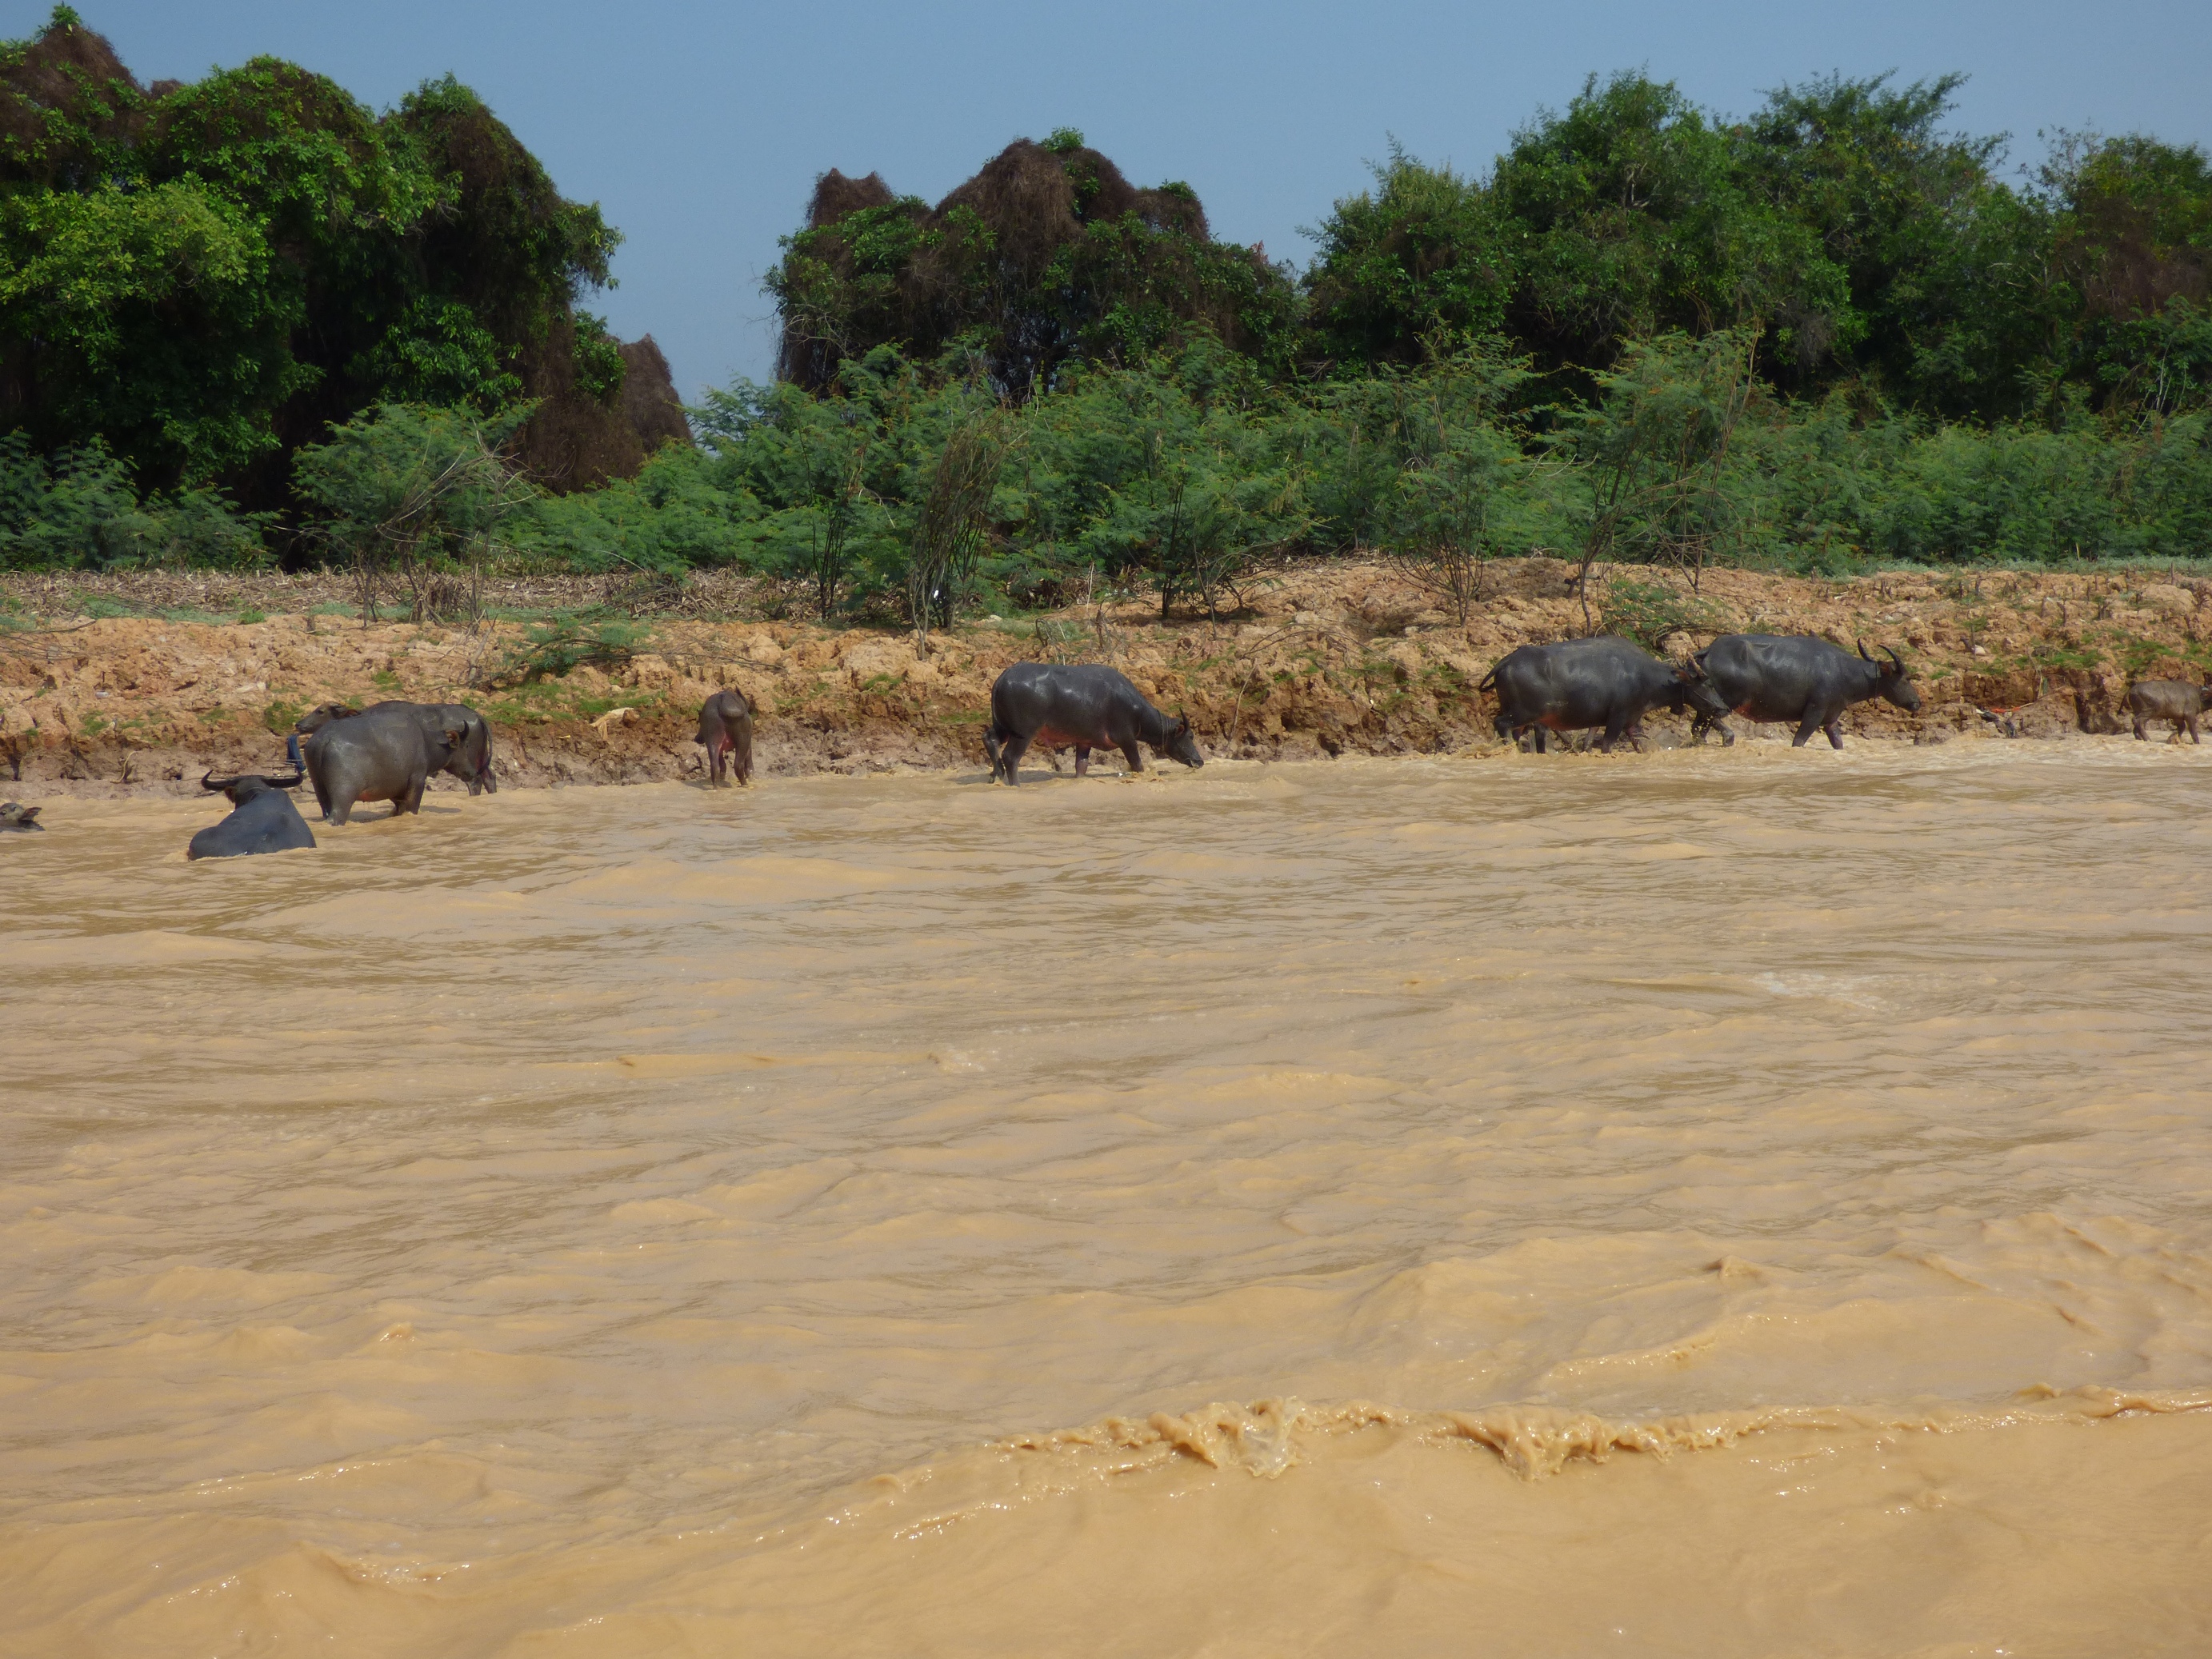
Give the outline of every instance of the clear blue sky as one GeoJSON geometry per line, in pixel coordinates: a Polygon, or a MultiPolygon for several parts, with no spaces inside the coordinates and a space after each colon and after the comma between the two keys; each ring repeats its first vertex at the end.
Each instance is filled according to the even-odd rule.
{"type": "MultiPolygon", "coordinates": [[[[1311,245],[1297,233],[1363,183],[1393,136],[1416,155],[1480,172],[1535,109],[1565,105],[1589,73],[1641,67],[1723,112],[1747,112],[1768,87],[1824,73],[1970,74],[1957,124],[1976,132],[2009,131],[2014,163],[2039,158],[2039,128],[2140,131],[2212,148],[2212,0],[1871,0],[1814,5],[1784,0],[1704,0],[1703,3],[1367,0],[1367,3],[1008,3],[636,0],[623,5],[544,0],[76,0],[141,78],[186,78],[270,52],[330,76],[377,108],[447,70],[477,89],[546,164],[564,194],[599,203],[628,239],[615,264],[621,286],[596,302],[623,338],[652,332],[669,354],[682,394],[769,370],[773,336],[759,283],[822,170],[880,171],[895,190],[937,199],[1012,138],[1075,125],[1140,185],[1179,177],[1197,188],[1217,233],[1303,262],[1311,245]]],[[[44,21],[51,0],[0,0],[0,33],[20,38],[44,21]]]]}

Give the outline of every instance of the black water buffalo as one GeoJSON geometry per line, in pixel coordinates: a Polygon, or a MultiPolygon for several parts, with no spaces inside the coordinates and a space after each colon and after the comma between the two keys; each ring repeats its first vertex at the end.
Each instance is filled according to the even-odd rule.
{"type": "Polygon", "coordinates": [[[2131,717],[2134,737],[2148,740],[2147,721],[2161,719],[2172,722],[2174,740],[2185,730],[2193,743],[2201,743],[2198,722],[2204,708],[2204,692],[2200,687],[2185,682],[2159,680],[2136,681],[2127,690],[2124,703],[2131,717]]]}
{"type": "Polygon", "coordinates": [[[303,764],[299,738],[311,735],[333,720],[394,709],[412,710],[432,742],[441,741],[444,731],[458,726],[463,736],[441,769],[464,781],[471,797],[482,793],[496,793],[497,786],[492,766],[489,728],[483,716],[467,706],[447,703],[433,705],[387,699],[359,710],[340,703],[325,704],[310,711],[296,722],[288,743],[288,755],[296,767],[303,764]]]}
{"type": "Polygon", "coordinates": [[[728,689],[714,694],[702,705],[696,742],[706,747],[710,784],[719,786],[726,781],[729,769],[734,769],[738,784],[748,784],[752,765],[752,709],[741,691],[728,689]]]}
{"type": "Polygon", "coordinates": [[[43,831],[44,827],[34,821],[42,809],[37,806],[26,806],[12,801],[0,804],[0,833],[24,831],[43,831]]]}
{"type": "Polygon", "coordinates": [[[418,811],[428,776],[447,767],[466,734],[464,724],[457,720],[425,722],[422,705],[387,703],[321,723],[302,746],[305,769],[312,781],[325,821],[336,826],[347,823],[353,805],[361,800],[390,799],[394,815],[418,811]]]}
{"type": "Polygon", "coordinates": [[[1664,662],[1618,635],[1606,635],[1516,648],[1499,661],[1476,689],[1497,690],[1500,708],[1494,723],[1500,738],[1510,740],[1532,729],[1536,752],[1546,751],[1547,732],[1603,727],[1601,748],[1607,752],[1626,734],[1640,751],[1643,715],[1662,703],[1680,713],[1686,703],[1715,718],[1727,711],[1711,695],[1697,669],[1664,662]]]}
{"type": "Polygon", "coordinates": [[[994,777],[1015,786],[1020,757],[1033,742],[1053,747],[1074,745],[1078,776],[1086,773],[1091,749],[1120,748],[1132,773],[1145,769],[1140,744],[1194,769],[1204,764],[1186,716],[1171,719],[1152,705],[1120,671],[1103,665],[1017,663],[1001,672],[992,689],[992,719],[983,736],[994,777]]]}
{"type": "Polygon", "coordinates": [[[198,831],[188,843],[187,860],[240,856],[315,847],[314,837],[286,791],[297,787],[305,774],[296,773],[289,778],[250,775],[218,778],[210,774],[203,776],[203,788],[222,792],[233,803],[234,811],[221,822],[198,831]]]}
{"type": "MultiPolygon", "coordinates": [[[[1879,696],[1909,713],[1917,713],[1922,702],[1895,651],[1885,647],[1887,663],[1870,656],[1861,643],[1856,657],[1827,641],[1814,637],[1739,634],[1722,636],[1694,659],[1728,709],[1757,722],[1796,721],[1793,746],[1803,746],[1815,731],[1826,730],[1833,748],[1842,748],[1841,716],[1849,706],[1879,696]]],[[[1699,720],[1700,737],[1704,727],[1717,720],[1699,720]]]]}

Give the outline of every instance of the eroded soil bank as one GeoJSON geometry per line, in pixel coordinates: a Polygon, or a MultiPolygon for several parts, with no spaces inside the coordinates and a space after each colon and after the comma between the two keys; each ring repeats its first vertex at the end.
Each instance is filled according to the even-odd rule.
{"type": "MultiPolygon", "coordinates": [[[[338,614],[346,586],[335,577],[12,577],[0,593],[0,781],[24,797],[190,792],[201,770],[270,768],[297,712],[324,701],[463,700],[490,716],[503,781],[523,785],[665,781],[697,772],[696,708],[717,687],[739,686],[761,710],[757,763],[767,774],[877,771],[980,764],[990,682],[1007,664],[1026,659],[1111,661],[1165,707],[1188,710],[1210,754],[1269,758],[1495,750],[1492,700],[1474,687],[1513,646],[1581,635],[1589,627],[1567,564],[1533,558],[1492,566],[1484,598],[1463,626],[1395,566],[1355,561],[1285,569],[1252,583],[1234,615],[1162,623],[1153,605],[1134,603],[966,625],[919,648],[908,634],[741,617],[758,599],[738,586],[701,582],[620,631],[625,647],[554,676],[529,673],[550,627],[605,613],[611,585],[578,578],[500,583],[494,617],[474,628],[377,622],[338,614]]],[[[1846,723],[1859,737],[1926,742],[2112,732],[2125,684],[2140,674],[2202,678],[2211,664],[2212,580],[2142,572],[2062,574],[1910,573],[1835,580],[1711,570],[1694,591],[1677,574],[1605,570],[1592,580],[1590,616],[1680,656],[1730,629],[1805,632],[1898,646],[1912,661],[1925,703],[1917,717],[1881,705],[1861,707],[1846,723]]],[[[1657,743],[1683,741],[1686,724],[1661,714],[1651,723],[1657,743]]]]}

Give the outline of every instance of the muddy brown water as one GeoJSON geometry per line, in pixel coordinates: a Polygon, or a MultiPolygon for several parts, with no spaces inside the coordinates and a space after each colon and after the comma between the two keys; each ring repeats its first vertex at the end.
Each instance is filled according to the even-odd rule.
{"type": "Polygon", "coordinates": [[[179,850],[208,804],[55,801],[46,836],[6,840],[0,1146],[0,1651],[28,1654],[1895,1654],[2203,1652],[2212,1613],[2212,1158],[2204,1077],[2212,751],[2102,742],[1260,766],[989,789],[975,775],[433,797],[421,817],[326,832],[317,851],[188,866],[179,850]]]}

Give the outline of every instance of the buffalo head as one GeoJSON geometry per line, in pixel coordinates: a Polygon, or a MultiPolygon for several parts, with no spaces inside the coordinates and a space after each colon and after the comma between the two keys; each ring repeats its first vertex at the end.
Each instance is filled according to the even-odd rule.
{"type": "Polygon", "coordinates": [[[1877,675],[1875,693],[1908,713],[1918,713],[1921,708],[1921,700],[1909,677],[1908,672],[1893,647],[1883,647],[1887,663],[1869,653],[1862,641],[1857,645],[1859,656],[1874,667],[1877,675]]]}
{"type": "Polygon", "coordinates": [[[239,775],[218,777],[210,772],[204,775],[202,785],[204,789],[224,793],[234,805],[265,790],[287,790],[297,787],[305,779],[303,769],[288,777],[258,775],[239,775]]]}
{"type": "Polygon", "coordinates": [[[1198,768],[1204,764],[1203,757],[1193,737],[1191,725],[1185,712],[1179,711],[1176,720],[1169,730],[1162,750],[1167,756],[1188,767],[1198,768]]]}
{"type": "MultiPolygon", "coordinates": [[[[1731,710],[1718,691],[1711,685],[1702,661],[1696,655],[1674,666],[1674,684],[1668,700],[1670,709],[1676,714],[1684,712],[1686,706],[1698,716],[1701,727],[1720,724],[1731,710]]],[[[1720,727],[1726,733],[1724,724],[1720,727]]]]}

